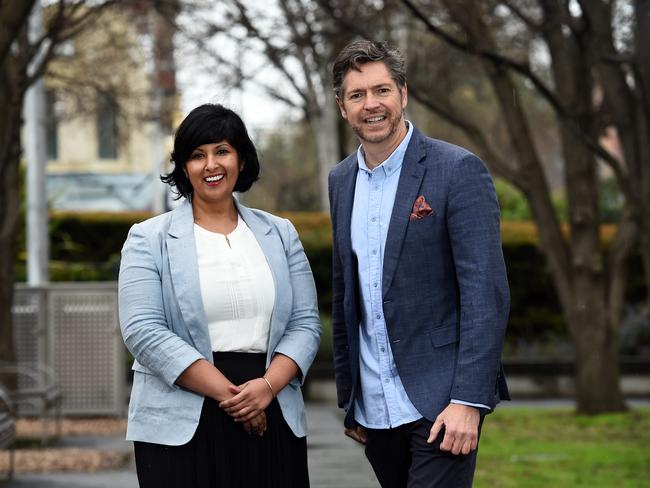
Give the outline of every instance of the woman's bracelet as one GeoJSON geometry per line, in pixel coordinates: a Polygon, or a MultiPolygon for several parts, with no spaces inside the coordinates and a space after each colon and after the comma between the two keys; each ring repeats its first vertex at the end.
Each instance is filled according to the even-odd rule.
{"type": "Polygon", "coordinates": [[[272,397],[275,398],[275,396],[276,396],[273,388],[269,380],[264,376],[262,376],[262,378],[267,384],[272,394],[272,397]]]}

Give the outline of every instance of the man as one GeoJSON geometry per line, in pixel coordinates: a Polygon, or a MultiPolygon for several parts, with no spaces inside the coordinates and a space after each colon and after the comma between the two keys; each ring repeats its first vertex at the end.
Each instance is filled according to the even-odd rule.
{"type": "Polygon", "coordinates": [[[479,158],[457,146],[425,137],[404,116],[408,95],[403,57],[383,43],[360,41],[345,46],[333,65],[333,82],[340,113],[360,139],[361,147],[330,172],[329,187],[333,233],[333,312],[334,358],[339,406],[345,409],[345,434],[366,445],[366,454],[382,487],[469,487],[472,483],[482,418],[502,399],[509,399],[500,361],[509,307],[509,293],[499,234],[499,211],[492,179],[479,158]]]}

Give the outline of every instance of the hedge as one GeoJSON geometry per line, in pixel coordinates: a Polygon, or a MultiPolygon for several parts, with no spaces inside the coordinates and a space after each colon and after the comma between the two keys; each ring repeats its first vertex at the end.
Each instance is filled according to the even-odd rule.
{"type": "MultiPolygon", "coordinates": [[[[523,342],[553,340],[566,335],[552,280],[546,269],[544,259],[537,247],[538,237],[537,229],[534,223],[505,221],[501,225],[504,254],[507,266],[511,292],[511,311],[508,332],[508,341],[513,345],[523,342]]],[[[131,225],[150,217],[144,213],[113,214],[103,213],[69,213],[57,212],[51,214],[51,259],[50,271],[52,281],[100,281],[117,279],[119,264],[119,253],[131,225]]],[[[321,311],[327,315],[331,309],[331,234],[329,217],[322,213],[287,213],[282,215],[291,220],[298,231],[311,264],[317,286],[321,311]]],[[[645,292],[645,284],[639,257],[634,257],[630,264],[627,298],[629,302],[642,302],[645,292]]],[[[24,252],[18,257],[17,274],[20,281],[25,279],[24,252]]],[[[606,243],[616,230],[613,225],[604,225],[602,230],[606,243]]]]}

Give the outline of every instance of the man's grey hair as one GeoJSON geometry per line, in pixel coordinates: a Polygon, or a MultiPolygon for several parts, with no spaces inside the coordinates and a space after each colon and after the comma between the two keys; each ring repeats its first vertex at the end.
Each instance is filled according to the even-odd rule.
{"type": "Polygon", "coordinates": [[[399,50],[388,46],[386,42],[380,41],[359,40],[350,43],[340,52],[335,61],[332,69],[333,83],[334,91],[337,97],[341,98],[344,79],[347,73],[352,69],[360,71],[360,66],[367,63],[380,61],[384,63],[397,86],[401,89],[406,83],[406,76],[405,59],[399,50]]]}

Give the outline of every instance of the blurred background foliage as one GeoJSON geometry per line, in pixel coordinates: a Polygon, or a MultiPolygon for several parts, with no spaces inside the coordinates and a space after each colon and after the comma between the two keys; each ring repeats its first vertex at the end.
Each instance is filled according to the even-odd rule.
{"type": "MultiPolygon", "coordinates": [[[[511,312],[507,334],[506,355],[536,354],[562,356],[571,352],[565,326],[551,278],[537,244],[538,234],[535,224],[525,219],[527,210],[522,198],[512,187],[497,181],[497,187],[503,213],[513,220],[502,220],[502,240],[511,288],[511,312]]],[[[149,217],[148,213],[92,213],[52,212],[50,220],[51,261],[50,272],[52,281],[108,281],[117,279],[119,268],[119,251],[132,225],[149,217]]],[[[281,212],[280,215],[292,221],[299,233],[313,271],[318,291],[320,310],[324,317],[325,335],[322,342],[324,348],[320,355],[328,356],[331,352],[329,348],[329,315],[331,308],[331,232],[329,215],[321,212],[281,212]]],[[[650,336],[641,304],[646,294],[640,256],[635,255],[629,264],[629,279],[626,300],[629,304],[622,328],[621,351],[630,354],[649,353],[650,336]]],[[[24,249],[16,263],[16,271],[20,282],[25,280],[24,249]]],[[[606,223],[601,227],[607,243],[615,229],[606,223]]]]}

